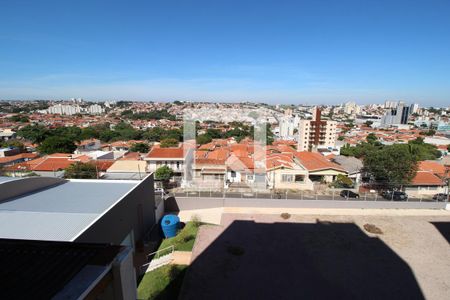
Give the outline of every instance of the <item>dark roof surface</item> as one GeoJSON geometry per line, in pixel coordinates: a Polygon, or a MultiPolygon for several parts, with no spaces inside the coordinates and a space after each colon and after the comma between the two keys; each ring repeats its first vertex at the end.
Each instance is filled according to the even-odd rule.
{"type": "Polygon", "coordinates": [[[0,299],[50,299],[67,285],[72,278],[76,275],[86,266],[90,265],[101,266],[105,266],[109,265],[119,252],[122,247],[103,244],[86,244],[63,242],[52,242],[0,239],[0,280],[1,284],[0,295],[0,299]]]}

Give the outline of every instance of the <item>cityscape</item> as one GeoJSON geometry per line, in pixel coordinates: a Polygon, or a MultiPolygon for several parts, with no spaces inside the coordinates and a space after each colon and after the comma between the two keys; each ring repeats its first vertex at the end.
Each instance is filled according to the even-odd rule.
{"type": "Polygon", "coordinates": [[[448,88],[450,57],[446,50],[450,44],[450,5],[442,0],[423,3],[376,1],[315,2],[311,1],[233,1],[217,4],[202,0],[174,5],[161,1],[43,3],[3,3],[0,12],[0,148],[0,299],[94,299],[98,300],[241,299],[449,299],[450,293],[450,95],[448,88]]]}

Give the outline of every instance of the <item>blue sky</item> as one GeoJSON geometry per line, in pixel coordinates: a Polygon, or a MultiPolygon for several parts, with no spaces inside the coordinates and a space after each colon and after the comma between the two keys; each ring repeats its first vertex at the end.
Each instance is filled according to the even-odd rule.
{"type": "Polygon", "coordinates": [[[276,103],[339,103],[352,99],[359,103],[382,102],[388,99],[400,99],[425,105],[450,105],[450,1],[345,0],[333,1],[316,0],[304,1],[233,1],[111,1],[41,1],[0,0],[0,99],[59,98],[82,97],[88,99],[180,100],[253,101],[276,103]]]}

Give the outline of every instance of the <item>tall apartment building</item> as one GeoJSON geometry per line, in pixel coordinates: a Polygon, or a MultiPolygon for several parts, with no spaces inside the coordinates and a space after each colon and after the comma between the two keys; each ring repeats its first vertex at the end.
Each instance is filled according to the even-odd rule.
{"type": "Polygon", "coordinates": [[[73,115],[79,113],[81,113],[81,106],[80,108],[77,104],[76,106],[70,105],[57,104],[50,107],[46,110],[46,113],[53,114],[69,115],[73,115]]]}
{"type": "Polygon", "coordinates": [[[94,105],[90,105],[87,109],[87,112],[90,114],[101,114],[105,112],[105,110],[101,105],[97,104],[92,104],[94,105]]]}
{"type": "Polygon", "coordinates": [[[324,120],[321,119],[321,112],[319,108],[314,108],[312,120],[300,120],[299,132],[298,145],[297,147],[298,151],[307,151],[312,149],[334,147],[336,140],[336,129],[337,123],[336,121],[324,120]]]}
{"type": "Polygon", "coordinates": [[[419,104],[411,104],[410,108],[410,112],[411,114],[418,113],[419,111],[419,104]]]}
{"type": "Polygon", "coordinates": [[[361,109],[355,102],[351,101],[350,102],[346,102],[343,106],[344,110],[344,113],[349,115],[358,114],[361,112],[361,109]]]}
{"type": "Polygon", "coordinates": [[[385,101],[384,107],[385,109],[394,108],[397,106],[397,102],[395,101],[385,101]]]}
{"type": "Polygon", "coordinates": [[[381,126],[384,127],[395,125],[407,124],[409,115],[410,115],[410,107],[405,104],[404,102],[400,101],[396,106],[395,108],[391,108],[387,110],[384,116],[382,117],[381,122],[381,126]]]}
{"type": "Polygon", "coordinates": [[[296,134],[295,129],[297,129],[298,131],[300,121],[300,117],[297,115],[293,116],[291,115],[289,116],[283,116],[279,121],[280,132],[279,134],[281,139],[288,140],[292,140],[296,139],[296,134]]]}

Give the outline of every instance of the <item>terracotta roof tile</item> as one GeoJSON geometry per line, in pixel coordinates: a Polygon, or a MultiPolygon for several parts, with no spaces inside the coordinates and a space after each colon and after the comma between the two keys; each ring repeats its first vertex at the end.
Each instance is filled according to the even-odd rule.
{"type": "Polygon", "coordinates": [[[418,171],[413,179],[412,178],[411,184],[414,185],[425,185],[438,186],[443,185],[443,181],[437,176],[432,173],[433,172],[423,171],[418,171]]]}
{"type": "Polygon", "coordinates": [[[345,170],[343,169],[338,165],[329,161],[324,157],[320,154],[315,152],[308,152],[305,151],[301,152],[296,152],[296,156],[302,165],[309,171],[314,171],[328,169],[334,169],[336,170],[345,172],[345,170]]]}
{"type": "Polygon", "coordinates": [[[183,147],[175,148],[158,148],[154,147],[147,155],[146,157],[155,159],[156,158],[172,158],[183,159],[184,157],[184,151],[183,147]]]}
{"type": "Polygon", "coordinates": [[[431,172],[439,176],[444,176],[446,171],[444,166],[441,164],[437,162],[433,161],[421,161],[420,163],[419,161],[418,170],[421,171],[426,171],[431,172]]]}

